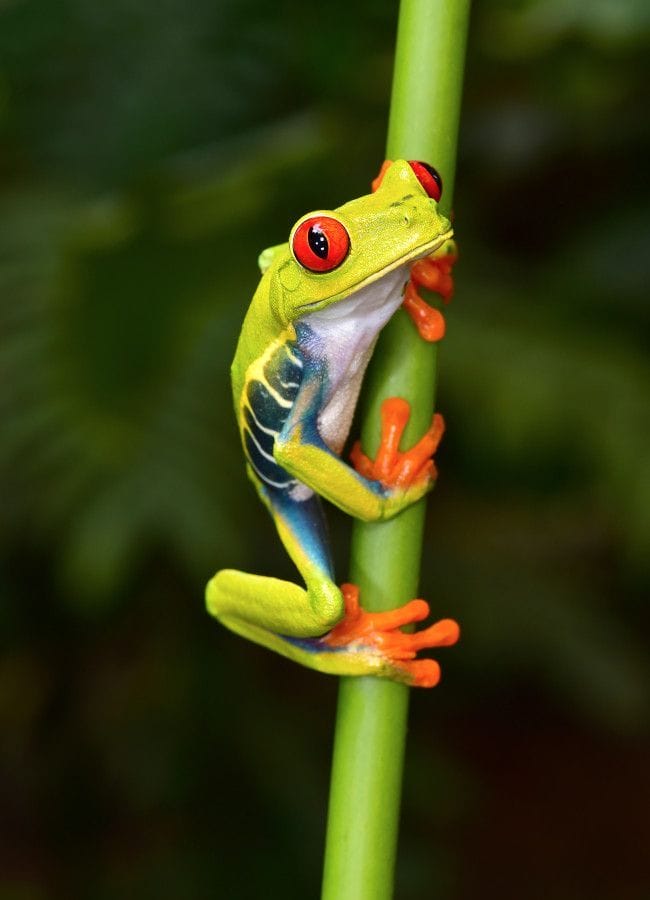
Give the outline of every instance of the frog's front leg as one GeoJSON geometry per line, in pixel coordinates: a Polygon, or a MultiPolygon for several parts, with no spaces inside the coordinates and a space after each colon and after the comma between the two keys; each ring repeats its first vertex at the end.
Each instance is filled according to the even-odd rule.
{"type": "Polygon", "coordinates": [[[382,404],[382,425],[380,446],[375,464],[362,454],[357,443],[350,454],[354,468],[348,465],[324,443],[318,431],[317,416],[317,390],[311,392],[308,382],[297,402],[274,448],[274,456],[283,468],[348,514],[365,521],[375,521],[392,517],[424,496],[435,483],[436,473],[432,458],[436,450],[444,429],[442,417],[435,414],[431,427],[413,447],[405,451],[399,451],[399,444],[411,411],[408,402],[400,398],[391,398],[382,404]]]}
{"type": "Polygon", "coordinates": [[[445,333],[445,322],[442,312],[438,309],[429,305],[418,293],[418,289],[422,288],[439,294],[445,303],[449,302],[453,294],[453,281],[451,271],[458,257],[455,241],[450,239],[435,253],[417,261],[411,266],[410,277],[404,296],[403,307],[413,321],[423,339],[432,342],[440,341],[445,333]]]}

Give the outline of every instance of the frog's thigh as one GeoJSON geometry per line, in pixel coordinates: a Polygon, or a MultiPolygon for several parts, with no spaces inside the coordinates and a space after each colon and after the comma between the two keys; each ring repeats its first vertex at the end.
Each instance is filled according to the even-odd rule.
{"type": "Polygon", "coordinates": [[[325,574],[309,577],[307,591],[296,584],[271,577],[249,574],[234,570],[222,570],[215,575],[207,586],[206,599],[209,612],[234,631],[259,643],[274,646],[276,642],[269,640],[276,634],[298,637],[311,637],[321,635],[330,630],[343,614],[343,599],[339,589],[325,574]]]}
{"type": "Polygon", "coordinates": [[[262,485],[262,497],[271,512],[281,540],[304,580],[306,589],[296,584],[271,577],[248,574],[233,570],[223,570],[213,577],[207,588],[207,605],[209,611],[231,629],[251,639],[276,649],[277,635],[304,638],[319,636],[330,630],[343,617],[344,605],[341,591],[332,579],[325,523],[320,502],[314,494],[299,503],[285,493],[268,490],[262,485]]]}

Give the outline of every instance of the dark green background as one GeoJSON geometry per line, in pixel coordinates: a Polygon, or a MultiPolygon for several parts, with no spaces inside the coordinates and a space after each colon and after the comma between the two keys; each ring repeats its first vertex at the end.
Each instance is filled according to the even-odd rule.
{"type": "MultiPolygon", "coordinates": [[[[229,397],[228,370],[241,319],[255,286],[258,250],[283,240],[299,214],[365,193],[383,157],[396,13],[395,2],[286,2],[13,0],[0,6],[0,526],[2,541],[0,628],[0,892],[1,900],[317,897],[337,682],[295,666],[226,632],[203,611],[203,584],[222,565],[294,578],[264,511],[246,482],[229,397]]],[[[422,590],[438,615],[454,615],[463,623],[463,643],[442,653],[443,686],[413,696],[398,877],[397,900],[641,900],[648,896],[650,667],[644,649],[649,574],[648,254],[647,4],[641,0],[476,2],[470,37],[455,209],[462,256],[441,359],[439,405],[448,423],[427,530],[422,590]]],[[[333,539],[343,580],[350,523],[333,512],[333,539]]]]}

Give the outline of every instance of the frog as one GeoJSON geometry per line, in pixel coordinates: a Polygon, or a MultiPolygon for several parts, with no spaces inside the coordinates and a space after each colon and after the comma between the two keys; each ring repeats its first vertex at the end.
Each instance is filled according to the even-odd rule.
{"type": "Polygon", "coordinates": [[[373,460],[354,442],[347,462],[343,457],[364,375],[381,330],[402,306],[426,341],[438,341],[444,333],[443,314],[420,297],[419,289],[426,286],[448,300],[454,288],[450,270],[457,256],[451,223],[438,209],[443,184],[437,171],[425,161],[386,160],[372,186],[372,192],[331,210],[320,209],[302,216],[291,229],[288,241],[263,251],[259,258],[261,278],[243,322],[231,370],[234,407],[248,475],[275,524],[279,538],[303,580],[303,585],[269,576],[222,568],[206,585],[207,611],[232,631],[314,670],[341,676],[375,676],[417,687],[433,687],[440,680],[440,666],[434,659],[416,656],[421,649],[450,646],[459,639],[459,627],[453,619],[442,619],[418,631],[401,629],[429,617],[429,604],[416,598],[392,610],[371,613],[361,606],[358,585],[336,582],[322,500],[328,501],[352,517],[369,523],[390,519],[423,498],[434,486],[437,474],[433,457],[445,428],[441,414],[434,414],[430,427],[410,449],[399,448],[411,412],[407,398],[389,396],[381,405],[380,444],[373,460]]]}

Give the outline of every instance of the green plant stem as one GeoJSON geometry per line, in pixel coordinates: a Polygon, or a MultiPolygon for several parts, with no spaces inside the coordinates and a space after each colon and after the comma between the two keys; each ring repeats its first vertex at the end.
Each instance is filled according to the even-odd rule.
{"type": "MultiPolygon", "coordinates": [[[[408,708],[409,687],[368,677],[341,679],[336,727],[324,869],[322,900],[388,900],[392,897],[408,708]]],[[[441,208],[447,215],[451,206],[469,4],[469,0],[401,0],[387,148],[387,158],[421,159],[434,165],[442,175],[444,188],[441,208]]],[[[365,386],[365,413],[361,436],[365,451],[374,456],[379,440],[379,406],[389,396],[404,396],[411,401],[412,411],[404,442],[409,447],[429,425],[435,398],[437,346],[423,342],[404,313],[399,311],[383,332],[365,386]]],[[[425,510],[424,500],[389,522],[374,524],[355,523],[352,541],[351,581],[360,586],[362,603],[370,610],[389,610],[417,596],[425,510]]]]}

